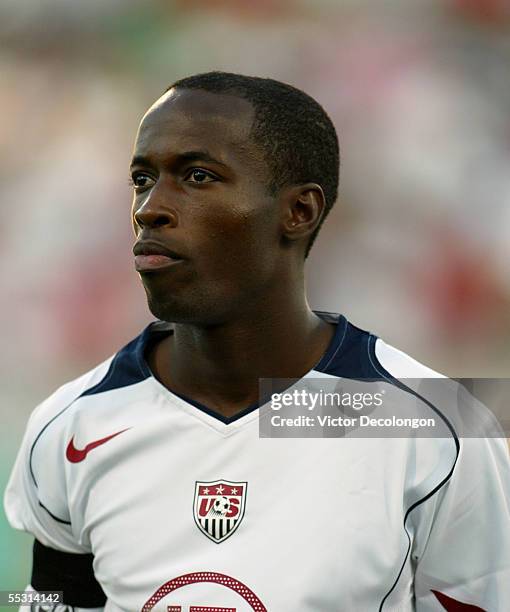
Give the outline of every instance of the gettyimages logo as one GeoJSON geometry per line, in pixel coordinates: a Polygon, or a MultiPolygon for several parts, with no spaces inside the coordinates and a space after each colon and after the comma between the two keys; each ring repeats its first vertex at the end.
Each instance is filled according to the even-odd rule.
{"type": "Polygon", "coordinates": [[[289,391],[278,393],[272,393],[270,402],[272,410],[280,410],[284,407],[291,407],[289,406],[301,407],[309,411],[313,411],[317,408],[324,407],[335,407],[350,408],[355,411],[359,411],[365,408],[378,407],[382,405],[384,396],[384,390],[373,392],[355,392],[343,391],[341,386],[339,390],[329,391],[321,389],[317,391],[302,389],[294,389],[289,391]]]}
{"type": "Polygon", "coordinates": [[[259,421],[259,436],[266,438],[327,438],[331,437],[392,438],[404,437],[463,438],[510,437],[510,416],[508,412],[510,397],[510,380],[469,379],[455,380],[445,378],[395,379],[384,377],[377,379],[352,379],[324,376],[320,378],[286,379],[260,379],[260,397],[264,399],[259,421]]]}

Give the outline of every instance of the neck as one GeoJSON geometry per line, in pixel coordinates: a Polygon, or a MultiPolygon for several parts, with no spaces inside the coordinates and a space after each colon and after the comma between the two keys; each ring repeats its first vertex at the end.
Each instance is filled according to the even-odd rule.
{"type": "Polygon", "coordinates": [[[212,326],[201,326],[185,324],[176,324],[174,334],[156,351],[154,367],[161,382],[174,391],[204,404],[226,416],[230,416],[258,400],[259,378],[299,378],[312,368],[320,359],[331,339],[334,329],[311,311],[303,291],[297,296],[284,292],[272,299],[266,295],[260,303],[223,324],[212,326]]]}

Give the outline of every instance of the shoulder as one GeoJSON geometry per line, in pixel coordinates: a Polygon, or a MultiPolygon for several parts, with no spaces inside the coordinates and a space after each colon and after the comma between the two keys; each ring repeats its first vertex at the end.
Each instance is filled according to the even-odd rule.
{"type": "MultiPolygon", "coordinates": [[[[491,410],[481,402],[460,382],[444,375],[419,362],[402,351],[388,344],[381,339],[374,337],[373,346],[374,360],[379,371],[388,373],[390,377],[403,382],[408,389],[425,404],[434,410],[446,423],[452,435],[449,440],[455,444],[455,451],[452,468],[449,475],[453,482],[461,482],[463,487],[468,482],[473,480],[473,475],[476,471],[484,481],[500,480],[510,484],[510,471],[509,452],[505,434],[501,425],[491,410]]],[[[449,438],[433,439],[426,441],[439,446],[443,452],[449,438]]],[[[450,489],[455,485],[449,484],[450,489]]]]}
{"type": "Polygon", "coordinates": [[[398,378],[446,378],[445,376],[418,361],[404,352],[394,347],[373,333],[356,326],[343,316],[334,313],[318,312],[319,316],[328,322],[338,325],[334,340],[327,353],[316,369],[324,373],[339,377],[364,379],[393,377],[398,378]]]}
{"type": "Polygon", "coordinates": [[[136,384],[148,378],[151,374],[150,370],[144,358],[144,352],[147,345],[155,337],[169,333],[168,326],[162,322],[157,321],[150,324],[137,336],[115,353],[102,362],[78,377],[64,384],[55,391],[32,412],[27,429],[37,435],[54,421],[65,422],[74,411],[76,405],[83,406],[84,402],[77,402],[80,398],[98,396],[107,392],[123,389],[136,384]]]}
{"type": "Polygon", "coordinates": [[[31,414],[27,426],[27,431],[35,435],[50,422],[55,419],[78,398],[105,378],[114,359],[115,355],[113,355],[87,372],[72,380],[62,385],[36,407],[31,414]]]}
{"type": "Polygon", "coordinates": [[[82,375],[64,384],[37,406],[30,416],[25,433],[24,443],[30,474],[36,486],[42,476],[60,464],[61,448],[81,419],[95,422],[103,420],[105,416],[104,407],[115,406],[116,391],[124,389],[148,378],[150,373],[142,357],[143,347],[150,332],[149,327],[114,354],[82,375]],[[111,392],[109,396],[105,398],[106,392],[111,392]]]}
{"type": "Polygon", "coordinates": [[[45,544],[51,542],[51,534],[55,535],[51,527],[52,523],[61,524],[56,542],[70,550],[74,541],[63,527],[72,525],[66,495],[66,466],[62,460],[66,437],[73,423],[77,399],[105,378],[114,359],[112,356],[76,379],[70,381],[60,387],[34,409],[28,421],[23,440],[11,478],[11,484],[6,493],[6,506],[12,517],[12,524],[32,532],[45,544]],[[42,518],[40,508],[44,510],[42,518]],[[16,520],[22,521],[18,526],[16,520]]]}
{"type": "Polygon", "coordinates": [[[146,379],[150,374],[142,359],[143,348],[150,332],[150,327],[114,354],[82,375],[64,384],[37,406],[30,416],[5,495],[5,506],[12,525],[31,532],[42,542],[48,545],[62,546],[66,550],[75,550],[76,544],[69,531],[71,523],[70,509],[68,500],[69,470],[64,460],[70,440],[84,428],[84,423],[91,428],[90,440],[101,438],[101,427],[109,425],[107,418],[116,414],[118,406],[129,393],[126,388],[146,379]]]}
{"type": "Polygon", "coordinates": [[[400,378],[446,378],[446,376],[423,364],[401,350],[387,343],[379,337],[373,336],[373,354],[376,359],[376,365],[379,365],[393,376],[400,378]]]}

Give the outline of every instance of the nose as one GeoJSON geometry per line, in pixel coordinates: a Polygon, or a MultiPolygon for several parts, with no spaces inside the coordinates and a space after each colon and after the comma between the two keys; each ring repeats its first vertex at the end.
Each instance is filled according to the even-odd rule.
{"type": "Polygon", "coordinates": [[[135,202],[133,217],[133,222],[136,231],[137,227],[141,229],[148,228],[158,228],[166,226],[173,227],[177,227],[177,215],[174,209],[163,202],[161,196],[157,194],[154,188],[143,203],[138,206],[135,202]]]}

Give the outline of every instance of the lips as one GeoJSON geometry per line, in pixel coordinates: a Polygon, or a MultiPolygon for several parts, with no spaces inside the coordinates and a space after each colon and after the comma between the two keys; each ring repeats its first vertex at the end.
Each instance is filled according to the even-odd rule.
{"type": "Polygon", "coordinates": [[[146,240],[147,241],[139,241],[135,244],[133,248],[133,252],[135,256],[140,255],[163,255],[175,259],[183,259],[182,256],[159,242],[146,240]]]}
{"type": "Polygon", "coordinates": [[[182,256],[164,245],[154,241],[139,241],[134,245],[133,250],[135,257],[135,267],[138,272],[153,271],[167,268],[183,262],[182,256]]]}

